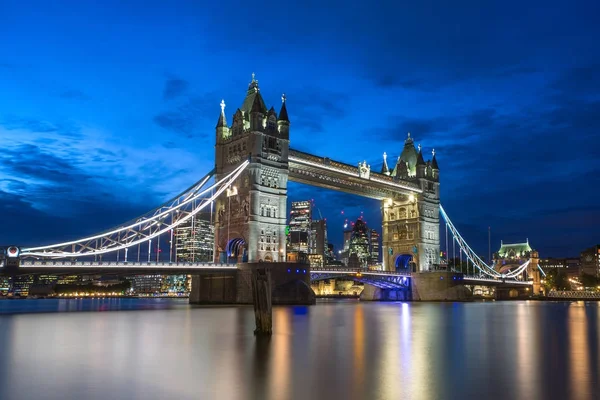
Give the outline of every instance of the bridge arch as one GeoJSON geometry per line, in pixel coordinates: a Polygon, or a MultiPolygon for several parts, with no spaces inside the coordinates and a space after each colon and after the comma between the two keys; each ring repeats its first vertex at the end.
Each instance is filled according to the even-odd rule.
{"type": "Polygon", "coordinates": [[[226,255],[228,260],[235,260],[239,262],[247,262],[247,245],[246,241],[242,238],[236,238],[230,239],[226,246],[226,255]]]}
{"type": "Polygon", "coordinates": [[[410,254],[397,254],[395,258],[395,264],[394,264],[396,271],[400,270],[401,271],[406,271],[410,270],[410,264],[413,258],[414,257],[410,254]]]}

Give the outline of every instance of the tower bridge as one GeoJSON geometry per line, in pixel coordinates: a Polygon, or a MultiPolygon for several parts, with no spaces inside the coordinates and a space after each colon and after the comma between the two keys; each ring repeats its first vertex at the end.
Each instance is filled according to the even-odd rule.
{"type": "MultiPolygon", "coordinates": [[[[444,220],[447,232],[479,276],[498,282],[520,279],[520,275],[514,271],[504,275],[485,263],[467,244],[441,207],[439,186],[440,170],[434,153],[426,162],[420,146],[416,147],[409,133],[401,153],[395,162],[389,165],[384,152],[382,170],[374,172],[364,160],[354,165],[290,148],[290,126],[286,98],[283,94],[279,114],[273,107],[267,109],[254,74],[242,104],[233,114],[232,123],[228,124],[223,100],[215,131],[215,168],[194,185],[162,205],[133,220],[107,231],[81,239],[56,244],[28,247],[9,246],[0,267],[14,274],[37,270],[52,271],[70,270],[91,271],[124,270],[184,271],[188,272],[231,269],[232,265],[254,265],[272,263],[286,270],[295,270],[286,267],[287,181],[293,181],[379,200],[382,217],[383,271],[355,273],[354,277],[376,286],[415,290],[421,275],[440,266],[440,215],[444,220]],[[194,220],[200,211],[214,209],[214,257],[212,266],[180,265],[173,247],[174,230],[181,224],[194,220]],[[169,260],[158,261],[161,247],[168,246],[169,260]],[[101,261],[103,256],[115,260],[109,265],[101,261]]],[[[448,279],[458,284],[464,277],[456,271],[445,270],[448,279]]],[[[299,277],[281,273],[279,283],[283,284],[299,277]]],[[[441,286],[430,282],[431,273],[421,287],[441,286]]],[[[314,280],[324,276],[322,271],[313,271],[314,280]]]]}

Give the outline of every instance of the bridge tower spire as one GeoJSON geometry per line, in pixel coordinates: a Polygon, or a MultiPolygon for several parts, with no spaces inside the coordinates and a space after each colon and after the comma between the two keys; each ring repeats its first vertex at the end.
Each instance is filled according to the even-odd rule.
{"type": "Polygon", "coordinates": [[[216,201],[215,236],[215,262],[233,262],[284,261],[286,253],[285,240],[288,170],[289,134],[289,122],[284,102],[279,118],[273,107],[267,111],[255,74],[253,74],[242,106],[235,113],[230,133],[222,136],[217,126],[217,143],[215,147],[216,178],[217,182],[246,160],[251,162],[231,188],[216,201]]]}

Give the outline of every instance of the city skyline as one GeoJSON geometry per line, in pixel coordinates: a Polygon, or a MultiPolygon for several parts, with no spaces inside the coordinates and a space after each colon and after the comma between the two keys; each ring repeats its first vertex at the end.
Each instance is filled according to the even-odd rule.
{"type": "MultiPolygon", "coordinates": [[[[73,5],[71,14],[61,14],[42,2],[35,12],[13,2],[4,9],[0,35],[13,38],[0,58],[0,89],[6,96],[0,107],[0,195],[3,220],[0,243],[26,245],[80,237],[126,221],[156,206],[202,177],[214,165],[214,127],[224,98],[228,120],[242,103],[251,72],[255,72],[267,104],[279,107],[281,93],[286,92],[292,147],[355,165],[364,160],[379,172],[384,151],[393,164],[409,131],[429,157],[434,147],[440,165],[441,201],[463,233],[481,255],[487,254],[487,227],[492,226],[492,252],[504,242],[529,241],[544,257],[573,256],[598,242],[600,210],[595,202],[600,190],[593,182],[600,168],[594,156],[598,142],[600,104],[595,94],[600,88],[599,57],[592,44],[600,29],[593,24],[594,7],[518,5],[437,6],[434,14],[424,5],[377,6],[375,10],[351,11],[346,7],[325,6],[341,18],[334,24],[325,24],[326,13],[318,14],[302,9],[284,25],[258,26],[252,30],[254,46],[240,41],[251,6],[242,5],[229,12],[227,30],[209,17],[219,12],[182,3],[177,12],[158,6],[140,8],[136,2],[98,10],[82,4],[73,5]],[[373,13],[401,20],[393,24],[355,24],[373,13]]],[[[295,199],[312,198],[328,220],[331,240],[340,249],[344,215],[364,215],[370,226],[380,227],[380,202],[297,184],[290,184],[289,197],[295,199]]]]}

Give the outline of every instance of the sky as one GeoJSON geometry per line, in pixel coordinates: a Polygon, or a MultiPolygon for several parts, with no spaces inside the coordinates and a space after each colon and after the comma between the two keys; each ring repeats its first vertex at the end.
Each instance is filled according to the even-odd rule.
{"type": "MultiPolygon", "coordinates": [[[[345,1],[265,2],[134,1],[93,1],[63,2],[0,0],[0,244],[42,245],[98,232],[140,215],[190,186],[212,169],[214,162],[215,127],[223,98],[229,123],[236,108],[241,106],[252,72],[256,74],[266,104],[279,110],[281,93],[287,94],[291,147],[351,164],[366,160],[373,169],[380,169],[384,150],[394,160],[401,152],[408,131],[428,157],[434,147],[440,168],[441,203],[463,236],[481,255],[487,255],[489,225],[494,251],[501,242],[528,241],[544,257],[576,256],[585,248],[600,243],[600,101],[599,2],[595,1],[345,1]]],[[[380,228],[380,210],[377,201],[292,183],[289,187],[289,200],[314,199],[317,210],[328,220],[330,241],[339,249],[344,219],[364,216],[370,226],[380,228]]]]}

